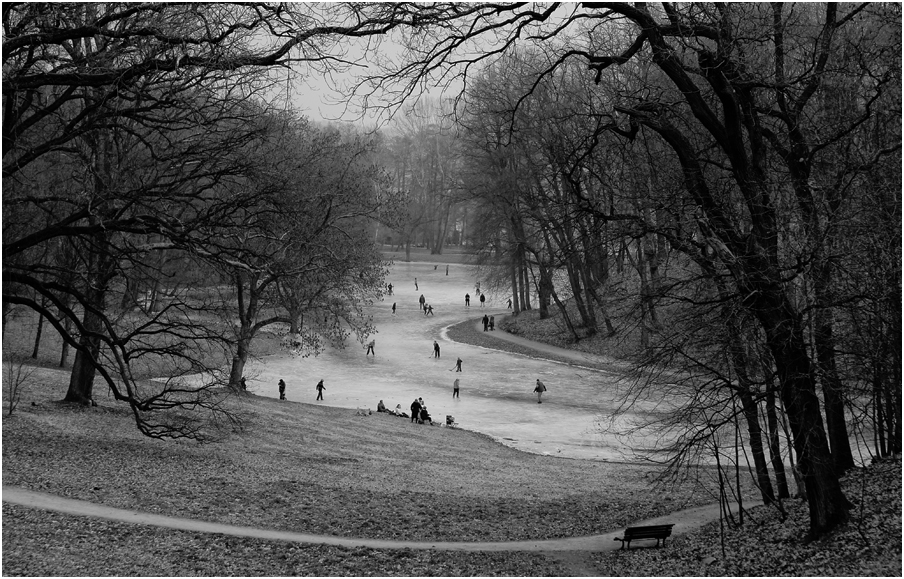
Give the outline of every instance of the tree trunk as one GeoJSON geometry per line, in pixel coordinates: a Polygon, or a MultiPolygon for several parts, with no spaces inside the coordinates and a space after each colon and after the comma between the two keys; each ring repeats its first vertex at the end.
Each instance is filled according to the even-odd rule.
{"type": "Polygon", "coordinates": [[[511,288],[513,311],[513,315],[517,315],[520,311],[520,307],[518,285],[518,271],[517,262],[520,251],[516,250],[513,254],[510,264],[511,288]]]}
{"type": "MultiPolygon", "coordinates": [[[[88,406],[93,402],[93,382],[96,371],[95,364],[98,359],[100,348],[100,338],[95,334],[100,333],[103,329],[101,318],[87,308],[82,319],[85,332],[80,338],[71,374],[67,393],[64,398],[64,402],[72,402],[88,406]]],[[[95,289],[89,292],[94,306],[101,310],[103,309],[104,294],[103,290],[95,289]]]]}
{"type": "Polygon", "coordinates": [[[815,281],[815,288],[817,309],[814,318],[814,342],[820,374],[824,401],[827,433],[829,440],[833,463],[837,473],[841,475],[855,465],[850,445],[849,434],[847,428],[842,383],[838,376],[835,357],[835,344],[833,328],[833,315],[828,306],[827,290],[824,284],[830,283],[829,265],[825,265],[815,281]]]}
{"type": "MultiPolygon", "coordinates": [[[[68,362],[68,358],[70,349],[69,343],[63,340],[61,348],[61,352],[59,364],[59,367],[64,368],[68,362]]],[[[64,328],[68,335],[72,324],[70,317],[62,316],[62,321],[64,328]]]]}
{"type": "Polygon", "coordinates": [[[770,479],[762,441],[762,430],[760,426],[757,406],[748,388],[742,382],[738,390],[739,397],[741,401],[743,412],[746,419],[751,450],[753,456],[757,483],[765,504],[770,504],[775,501],[775,494],[770,479]]]}
{"type": "MultiPolygon", "coordinates": [[[[750,295],[754,311],[762,323],[779,378],[781,396],[786,410],[793,437],[793,442],[809,507],[811,536],[819,536],[847,521],[850,504],[844,495],[833,466],[820,410],[819,400],[816,394],[800,321],[778,288],[761,279],[750,295]]],[[[767,273],[760,269],[759,274],[767,273]]]]}
{"type": "MultiPolygon", "coordinates": [[[[34,359],[38,358],[40,344],[41,340],[44,321],[44,316],[39,313],[38,316],[38,321],[35,338],[33,350],[31,357],[34,359]]],[[[42,309],[46,304],[46,298],[42,296],[41,303],[42,309]]]]}
{"type": "Polygon", "coordinates": [[[779,425],[776,412],[776,405],[773,385],[770,379],[766,385],[766,411],[769,442],[770,458],[776,480],[777,493],[779,499],[785,499],[790,498],[790,494],[783,462],[781,452],[779,433],[779,425]]]}

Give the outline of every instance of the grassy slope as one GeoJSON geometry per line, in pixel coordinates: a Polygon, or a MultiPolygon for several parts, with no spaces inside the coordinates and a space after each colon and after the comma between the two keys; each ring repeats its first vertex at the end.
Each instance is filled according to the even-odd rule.
{"type": "MultiPolygon", "coordinates": [[[[712,501],[705,484],[653,490],[654,468],[607,464],[524,454],[467,431],[415,425],[404,419],[249,396],[232,399],[233,409],[242,415],[244,426],[216,445],[155,441],[138,436],[128,412],[99,396],[99,408],[74,408],[52,402],[63,397],[68,376],[56,370],[39,369],[30,377],[17,412],[10,417],[4,388],[3,482],[115,506],[221,522],[316,533],[379,538],[455,540],[495,540],[568,536],[609,531],[641,519],[712,501]]],[[[755,519],[767,522],[755,532],[750,525],[730,538],[724,559],[712,529],[672,541],[667,549],[584,557],[576,567],[565,558],[523,553],[455,553],[337,548],[240,539],[112,523],[3,505],[3,575],[441,575],[573,575],[584,571],[599,575],[800,574],[901,574],[900,461],[881,476],[848,479],[848,496],[860,497],[853,522],[828,541],[805,546],[800,540],[807,516],[799,504],[793,505],[791,524],[777,526],[774,515],[762,510],[755,519]],[[715,559],[710,568],[700,567],[709,556],[715,559]]]]}

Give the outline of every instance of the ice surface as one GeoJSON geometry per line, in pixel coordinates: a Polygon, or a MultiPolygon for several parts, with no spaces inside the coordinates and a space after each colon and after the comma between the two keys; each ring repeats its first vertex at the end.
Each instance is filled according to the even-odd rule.
{"type": "Polygon", "coordinates": [[[486,294],[486,306],[482,308],[475,292],[476,268],[451,263],[447,277],[444,264],[420,263],[395,263],[386,282],[392,282],[394,293],[371,308],[378,332],[375,336],[375,355],[365,355],[366,346],[351,340],[344,350],[329,349],[316,357],[298,358],[281,355],[249,362],[246,371],[249,386],[259,395],[278,397],[277,382],[281,378],[287,382],[287,400],[348,408],[365,407],[375,411],[379,399],[391,410],[399,403],[407,414],[412,400],[421,396],[434,420],[444,424],[446,415],[453,415],[460,427],[484,433],[507,445],[527,451],[569,457],[616,461],[631,460],[629,444],[649,448],[656,445],[654,440],[625,440],[600,430],[600,421],[608,425],[618,376],[610,373],[453,342],[446,335],[445,328],[467,319],[477,322],[484,314],[506,316],[507,296],[486,294]],[[549,388],[538,405],[533,389],[538,377],[549,388]],[[427,317],[419,308],[418,299],[422,293],[436,314],[427,317]],[[315,386],[321,378],[325,384],[324,401],[316,401],[315,386]],[[456,377],[461,380],[460,399],[452,399],[452,384],[456,377]],[[433,340],[441,345],[441,358],[433,358],[433,340]],[[463,359],[462,373],[453,372],[457,356],[463,359]],[[471,307],[465,307],[464,294],[471,294],[471,307]],[[398,306],[395,317],[390,313],[393,302],[398,306]],[[415,290],[414,277],[420,289],[415,290]]]}

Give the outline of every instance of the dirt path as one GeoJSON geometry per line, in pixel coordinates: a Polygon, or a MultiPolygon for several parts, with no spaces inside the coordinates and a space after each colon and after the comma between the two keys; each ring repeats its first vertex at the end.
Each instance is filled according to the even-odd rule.
{"type": "MultiPolygon", "coordinates": [[[[613,540],[622,533],[621,529],[600,535],[532,541],[488,542],[434,542],[396,541],[328,536],[223,524],[161,515],[117,508],[12,486],[2,486],[2,501],[33,508],[136,524],[149,525],[180,530],[303,543],[322,544],[352,548],[361,547],[380,549],[407,549],[457,551],[485,551],[600,552],[618,549],[621,543],[613,540]]],[[[719,517],[718,505],[710,505],[677,512],[666,516],[635,523],[635,525],[674,523],[673,534],[683,534],[719,517]]]]}

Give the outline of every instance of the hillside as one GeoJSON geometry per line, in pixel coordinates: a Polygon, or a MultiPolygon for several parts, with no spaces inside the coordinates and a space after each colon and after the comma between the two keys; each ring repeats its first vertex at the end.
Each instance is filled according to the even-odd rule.
{"type": "MultiPolygon", "coordinates": [[[[656,467],[573,460],[523,453],[469,431],[413,424],[406,419],[251,396],[232,397],[229,407],[240,423],[226,428],[223,441],[206,445],[147,439],[136,433],[129,411],[108,401],[93,409],[60,404],[68,378],[64,372],[40,368],[28,378],[19,407],[10,417],[4,388],[3,483],[119,507],[237,525],[352,537],[395,539],[483,541],[534,539],[590,535],[616,530],[640,520],[715,501],[708,474],[675,485],[656,485],[656,467]]],[[[743,530],[726,535],[726,557],[721,554],[718,522],[689,536],[673,538],[667,548],[615,553],[479,553],[344,548],[225,537],[108,522],[3,504],[3,575],[177,575],[446,576],[701,575],[896,575],[901,571],[901,463],[893,461],[853,474],[845,480],[847,494],[855,503],[852,522],[827,539],[808,545],[801,541],[807,522],[805,509],[796,501],[789,502],[790,521],[780,526],[775,510],[753,509],[743,530]]]]}

